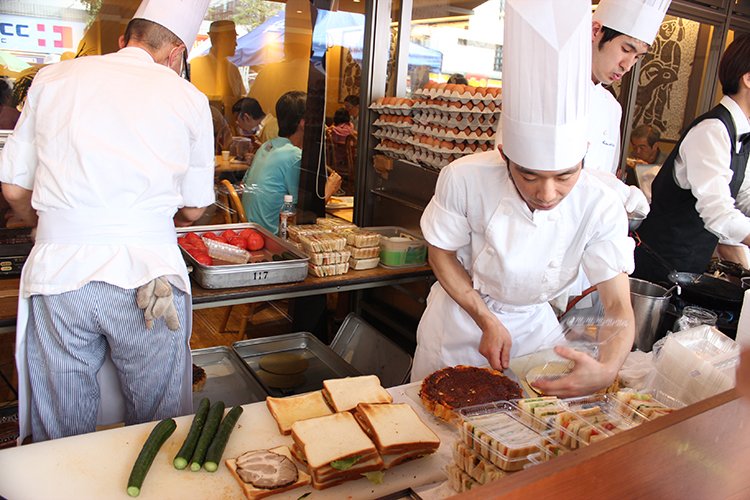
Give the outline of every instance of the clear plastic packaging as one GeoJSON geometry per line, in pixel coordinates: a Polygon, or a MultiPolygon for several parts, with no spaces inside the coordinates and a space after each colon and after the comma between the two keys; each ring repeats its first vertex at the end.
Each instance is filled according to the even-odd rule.
{"type": "Polygon", "coordinates": [[[365,259],[378,258],[380,251],[380,247],[376,246],[360,248],[348,245],[344,249],[351,252],[351,257],[355,259],[365,259]]]}
{"type": "Polygon", "coordinates": [[[339,275],[345,274],[349,268],[349,262],[337,264],[325,265],[317,265],[309,264],[308,270],[309,274],[319,277],[323,277],[339,275]]]}
{"type": "Polygon", "coordinates": [[[331,230],[336,229],[354,229],[358,227],[354,224],[341,218],[335,217],[319,217],[316,221],[316,225],[327,228],[331,230]]]}
{"type": "Polygon", "coordinates": [[[454,462],[445,466],[445,470],[448,476],[448,481],[450,485],[456,492],[461,493],[468,491],[475,487],[479,486],[479,483],[472,478],[465,472],[458,467],[454,462]]]}
{"type": "Polygon", "coordinates": [[[339,252],[323,252],[310,254],[310,263],[316,265],[327,265],[344,263],[349,261],[351,253],[347,251],[343,251],[339,252]]]}
{"type": "Polygon", "coordinates": [[[357,228],[355,229],[336,229],[337,234],[345,238],[348,245],[360,248],[378,246],[381,236],[379,233],[374,232],[363,229],[357,228]]]}
{"type": "Polygon", "coordinates": [[[632,428],[638,424],[635,421],[626,417],[626,412],[621,400],[617,398],[614,394],[597,394],[589,396],[565,399],[560,404],[602,432],[608,435],[613,435],[632,428]]]}
{"type": "Polygon", "coordinates": [[[503,470],[495,466],[488,460],[482,457],[471,448],[459,441],[455,441],[452,446],[452,450],[455,463],[460,469],[481,485],[506,477],[512,473],[503,470]]]}
{"type": "Polygon", "coordinates": [[[308,253],[324,252],[343,251],[346,245],[346,239],[342,237],[336,236],[332,233],[316,233],[318,234],[299,235],[299,242],[304,250],[308,253]]]}
{"type": "Polygon", "coordinates": [[[251,254],[248,251],[236,246],[220,242],[214,240],[209,238],[202,238],[208,250],[208,255],[213,259],[228,262],[234,264],[247,264],[251,254]]]}
{"type": "Polygon", "coordinates": [[[684,407],[684,403],[676,400],[663,393],[656,391],[650,393],[642,392],[618,391],[614,396],[620,405],[619,410],[631,420],[637,424],[666,415],[680,408],[684,407]]]}
{"type": "Polygon", "coordinates": [[[333,228],[321,225],[315,224],[309,224],[305,225],[294,225],[288,226],[288,240],[295,242],[299,242],[299,235],[307,235],[323,233],[331,233],[333,230],[333,228]]]}
{"type": "Polygon", "coordinates": [[[378,256],[373,258],[363,259],[358,259],[350,258],[349,263],[349,267],[354,270],[365,270],[374,268],[378,266],[379,260],[378,256]]]}

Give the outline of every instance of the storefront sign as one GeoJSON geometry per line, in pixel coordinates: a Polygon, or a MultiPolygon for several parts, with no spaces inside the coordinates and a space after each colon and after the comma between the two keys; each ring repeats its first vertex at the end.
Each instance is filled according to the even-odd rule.
{"type": "Polygon", "coordinates": [[[83,35],[86,26],[85,22],[75,22],[52,19],[7,15],[0,15],[0,49],[19,52],[32,52],[46,54],[61,54],[67,51],[75,51],[83,35]]]}

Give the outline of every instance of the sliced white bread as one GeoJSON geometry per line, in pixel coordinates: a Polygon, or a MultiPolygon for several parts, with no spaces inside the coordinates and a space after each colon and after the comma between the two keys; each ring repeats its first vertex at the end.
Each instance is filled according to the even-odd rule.
{"type": "Polygon", "coordinates": [[[324,390],[324,394],[333,408],[337,412],[341,412],[353,410],[360,403],[390,403],[394,400],[388,391],[381,386],[379,378],[374,375],[367,375],[363,376],[327,380],[323,382],[324,390]]]}
{"type": "Polygon", "coordinates": [[[421,450],[426,453],[430,453],[438,448],[440,444],[440,439],[419,417],[412,407],[406,403],[388,404],[359,403],[356,408],[355,415],[365,431],[375,444],[380,455],[397,455],[421,450]]]}
{"type": "Polygon", "coordinates": [[[303,420],[332,414],[333,410],[329,406],[323,396],[322,391],[315,391],[305,394],[281,398],[269,397],[266,398],[267,407],[276,421],[280,431],[284,435],[289,435],[291,432],[291,427],[293,423],[299,420],[303,420]]]}
{"type": "MultiPolygon", "coordinates": [[[[236,458],[225,459],[225,464],[231,473],[235,478],[239,484],[248,500],[259,500],[266,497],[307,485],[311,483],[311,477],[302,470],[298,470],[298,477],[297,481],[289,485],[283,487],[271,489],[257,488],[252,485],[243,481],[237,473],[236,458]]],[[[288,446],[281,446],[268,450],[285,456],[292,460],[292,455],[288,446]]]]}

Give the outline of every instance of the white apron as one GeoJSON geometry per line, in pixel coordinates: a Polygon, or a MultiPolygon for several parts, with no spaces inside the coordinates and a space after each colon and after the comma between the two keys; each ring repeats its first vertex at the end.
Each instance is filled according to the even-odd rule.
{"type": "MultiPolygon", "coordinates": [[[[438,369],[459,364],[478,366],[488,365],[488,360],[478,352],[482,331],[466,311],[453,300],[438,282],[434,284],[428,297],[427,307],[418,326],[417,343],[411,377],[411,381],[419,381],[438,369]]],[[[551,306],[546,302],[523,306],[504,303],[485,295],[482,300],[508,330],[512,338],[511,359],[532,353],[559,324],[551,306]]],[[[506,218],[513,215],[508,205],[501,200],[485,230],[486,247],[482,252],[484,260],[476,259],[474,266],[493,267],[493,259],[497,259],[501,249],[507,246],[505,240],[506,233],[499,226],[506,223],[506,218]]],[[[567,273],[575,272],[574,268],[567,273]]]]}
{"type": "MultiPolygon", "coordinates": [[[[31,391],[26,354],[26,341],[30,304],[30,300],[25,298],[24,281],[22,275],[16,326],[16,350],[15,357],[18,374],[18,408],[19,430],[18,446],[22,444],[24,439],[31,434],[31,391]]],[[[108,346],[104,363],[97,376],[100,387],[100,398],[97,421],[97,425],[110,425],[123,422],[125,418],[125,402],[116,368],[110,356],[110,351],[108,346]]],[[[65,240],[72,239],[84,245],[90,235],[81,231],[84,226],[62,218],[55,217],[54,212],[42,212],[40,218],[37,233],[37,242],[50,243],[57,238],[55,234],[64,235],[65,240]]],[[[174,224],[172,219],[146,215],[141,212],[134,212],[126,215],[138,229],[135,235],[119,235],[124,239],[142,237],[142,233],[163,234],[164,240],[153,243],[176,242],[174,224]]],[[[181,388],[180,415],[192,414],[192,359],[188,335],[186,341],[185,371],[181,388]]],[[[185,294],[187,331],[192,332],[192,308],[191,291],[188,287],[185,294]]],[[[96,237],[89,240],[101,244],[119,244],[123,240],[109,241],[96,237]]],[[[109,217],[105,209],[98,212],[103,219],[109,217]]],[[[92,215],[89,211],[86,218],[92,215]]],[[[26,272],[25,266],[21,274],[26,272]]],[[[145,282],[152,280],[148,277],[145,282]]]]}

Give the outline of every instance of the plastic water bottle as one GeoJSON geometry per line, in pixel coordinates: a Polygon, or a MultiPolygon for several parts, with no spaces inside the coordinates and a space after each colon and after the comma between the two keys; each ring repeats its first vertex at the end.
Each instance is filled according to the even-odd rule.
{"type": "Polygon", "coordinates": [[[280,209],[279,218],[279,228],[278,235],[281,239],[286,240],[288,239],[288,226],[295,224],[296,218],[296,209],[293,204],[293,195],[284,195],[284,203],[280,209]]]}

